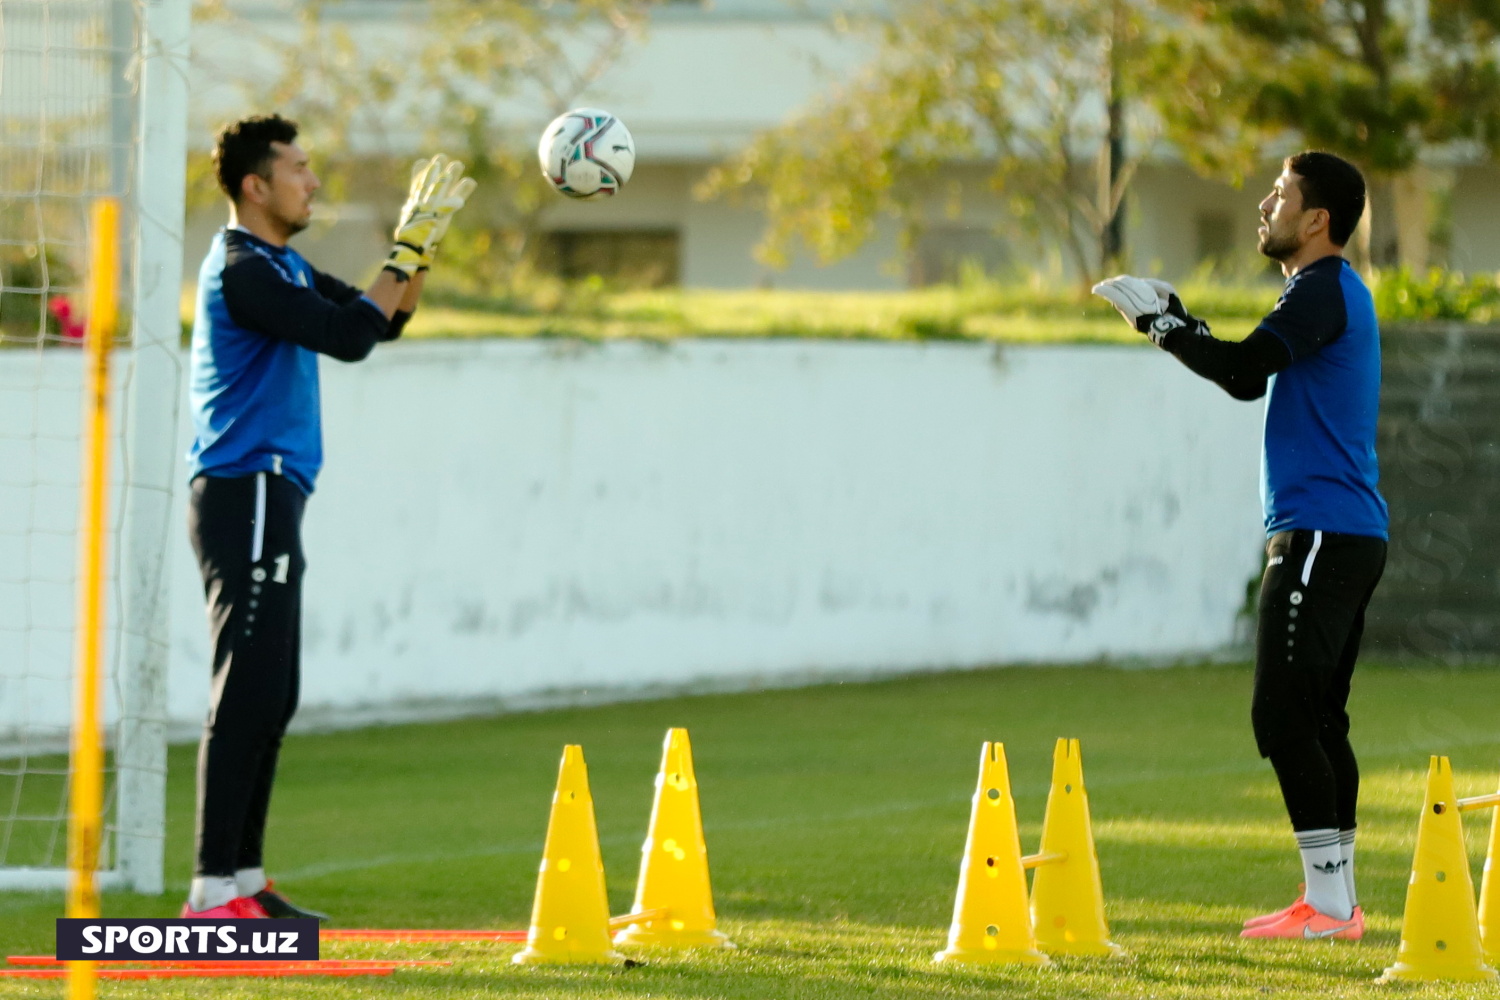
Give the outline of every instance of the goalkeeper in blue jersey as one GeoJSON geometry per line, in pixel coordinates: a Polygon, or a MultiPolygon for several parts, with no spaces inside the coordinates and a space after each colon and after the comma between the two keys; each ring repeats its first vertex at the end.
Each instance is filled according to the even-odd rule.
{"type": "Polygon", "coordinates": [[[212,646],[212,694],[198,759],[195,872],[183,917],[322,917],[293,905],[273,889],[263,866],[262,842],[281,741],[298,702],[301,588],[305,562],[300,537],[302,514],[323,462],[320,416],[319,353],[351,363],[366,358],[377,343],[397,339],[416,306],[432,256],[450,221],[475,186],[459,164],[439,156],[418,164],[396,228],[394,247],[375,281],[362,291],[312,267],[287,241],[308,226],[318,182],[291,121],[274,116],[248,118],[223,128],[213,153],[218,180],[230,203],[229,225],[216,235],[200,272],[190,360],[190,399],[195,437],[188,455],[190,482],[189,530],[204,582],[212,646]]]}
{"type": "Polygon", "coordinates": [[[1379,337],[1372,295],[1342,253],[1365,208],[1365,183],[1356,167],[1331,154],[1309,151],[1288,158],[1271,194],[1260,204],[1259,250],[1280,264],[1288,281],[1274,309],[1242,343],[1212,338],[1207,324],[1188,314],[1169,284],[1122,275],[1094,287],[1139,330],[1189,368],[1243,401],[1266,397],[1262,493],[1268,546],[1259,603],[1252,722],[1258,750],[1274,767],[1302,858],[1305,891],[1288,908],[1247,921],[1242,937],[1359,939],[1365,923],[1355,890],[1353,861],[1359,776],[1346,706],[1369,601],[1384,569],[1389,513],[1377,486],[1375,443],[1381,376],[1379,337]]]}

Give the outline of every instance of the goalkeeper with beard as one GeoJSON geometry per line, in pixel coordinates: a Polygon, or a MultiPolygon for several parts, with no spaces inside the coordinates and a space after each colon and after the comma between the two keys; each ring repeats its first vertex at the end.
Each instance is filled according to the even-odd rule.
{"type": "Polygon", "coordinates": [[[182,916],[210,918],[327,917],[292,905],[266,878],[262,855],[263,838],[281,742],[299,699],[301,594],[305,563],[300,534],[303,511],[322,464],[318,354],[353,363],[368,356],[377,343],[397,339],[416,306],[434,253],[453,216],[475,187],[461,165],[440,156],[419,163],[397,225],[394,246],[376,280],[363,291],[313,268],[287,242],[310,223],[312,202],[319,185],[294,123],[275,115],[239,120],[220,131],[214,153],[217,178],[229,202],[229,225],[216,235],[200,272],[190,358],[190,399],[195,435],[189,454],[189,531],[204,582],[212,650],[211,702],[199,750],[194,875],[182,916]]]}
{"type": "Polygon", "coordinates": [[[1354,886],[1354,851],[1359,775],[1346,707],[1368,605],[1386,563],[1388,509],[1379,491],[1375,443],[1381,379],[1380,342],[1372,294],[1342,254],[1365,208],[1365,182],[1355,166],[1327,152],[1307,151],[1288,157],[1270,195],[1260,205],[1259,251],[1280,264],[1287,281],[1277,305],[1242,343],[1215,339],[1206,323],[1188,314],[1170,284],[1122,275],[1094,287],[1137,329],[1195,373],[1215,382],[1238,400],[1266,399],[1262,469],[1267,561],[1260,592],[1251,721],[1258,749],[1275,771],[1301,857],[1305,890],[1288,908],[1246,921],[1241,937],[1359,939],[1365,921],[1354,886]]]}

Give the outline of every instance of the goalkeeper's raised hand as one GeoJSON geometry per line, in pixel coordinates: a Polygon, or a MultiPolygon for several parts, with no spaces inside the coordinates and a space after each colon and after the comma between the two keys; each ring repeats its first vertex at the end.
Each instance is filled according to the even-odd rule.
{"type": "Polygon", "coordinates": [[[1146,334],[1158,347],[1164,347],[1167,336],[1178,329],[1201,335],[1210,335],[1208,324],[1187,313],[1172,286],[1164,281],[1121,275],[1096,284],[1091,291],[1110,302],[1137,331],[1146,334]]]}
{"type": "MultiPolygon", "coordinates": [[[[438,197],[435,202],[436,222],[428,243],[424,267],[430,266],[438,246],[448,230],[454,214],[464,205],[477,186],[477,180],[463,176],[464,166],[461,162],[449,160],[443,167],[443,180],[438,197]]],[[[413,183],[424,169],[424,161],[417,161],[413,166],[413,183]]]]}
{"type": "Polygon", "coordinates": [[[414,165],[407,199],[402,209],[394,234],[395,242],[385,266],[408,278],[431,264],[436,247],[446,232],[456,211],[462,207],[477,185],[472,178],[463,177],[464,164],[440,154],[414,165]]]}

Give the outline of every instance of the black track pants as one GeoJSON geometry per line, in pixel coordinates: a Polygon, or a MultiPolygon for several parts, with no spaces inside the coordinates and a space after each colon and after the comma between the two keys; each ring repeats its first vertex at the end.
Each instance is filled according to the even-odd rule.
{"type": "Polygon", "coordinates": [[[228,479],[199,476],[191,484],[189,532],[203,577],[213,652],[213,681],[210,708],[200,746],[197,775],[196,875],[227,876],[242,868],[261,867],[264,830],[281,741],[297,705],[299,684],[301,585],[305,564],[299,535],[306,497],[288,479],[261,472],[249,477],[228,479]]]}
{"type": "Polygon", "coordinates": [[[1385,566],[1386,543],[1378,538],[1299,529],[1275,534],[1268,543],[1268,563],[1261,586],[1252,718],[1258,750],[1274,764],[1294,829],[1354,828],[1358,788],[1358,766],[1348,739],[1350,723],[1346,707],[1362,636],[1366,609],[1385,566]]]}

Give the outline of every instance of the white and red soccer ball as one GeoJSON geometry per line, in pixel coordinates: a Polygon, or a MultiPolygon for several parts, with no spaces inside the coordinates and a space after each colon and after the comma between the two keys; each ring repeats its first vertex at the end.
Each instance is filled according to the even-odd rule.
{"type": "Polygon", "coordinates": [[[614,195],[630,179],[635,163],[635,144],[626,126],[610,113],[598,109],[581,108],[568,111],[551,122],[543,131],[538,148],[538,155],[544,176],[557,191],[572,198],[593,199],[614,195]]]}

